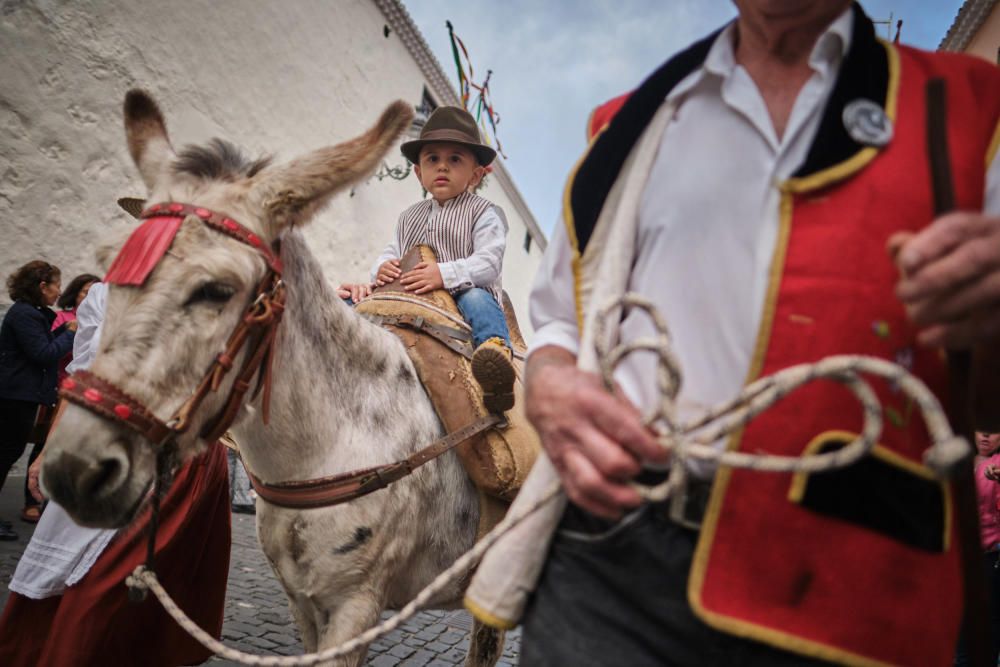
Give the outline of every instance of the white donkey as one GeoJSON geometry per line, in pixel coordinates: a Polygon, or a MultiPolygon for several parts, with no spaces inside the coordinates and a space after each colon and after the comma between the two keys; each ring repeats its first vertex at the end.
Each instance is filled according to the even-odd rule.
{"type": "MultiPolygon", "coordinates": [[[[266,483],[311,479],[400,460],[443,435],[441,425],[398,338],[358,316],[335,295],[296,226],[304,224],[337,192],[371,173],[411,120],[411,110],[401,101],[390,106],[371,130],[354,140],[312,152],[282,167],[246,160],[225,141],[174,153],[159,109],[147,94],[132,90],[125,100],[125,124],[130,152],[148,188],[150,202],[183,202],[226,214],[269,243],[279,239],[287,301],[275,348],[269,424],[263,423],[258,399],[249,403],[233,428],[249,468],[266,483]]],[[[476,492],[452,450],[386,489],[338,506],[297,511],[258,503],[258,540],[287,593],[307,652],[335,646],[374,624],[385,608],[399,608],[475,542],[479,513],[476,492]]],[[[242,317],[266,264],[255,249],[206,226],[193,214],[185,219],[170,248],[142,287],[111,286],[100,348],[91,370],[133,396],[164,421],[188,398],[242,317]]],[[[154,479],[155,449],[135,432],[71,403],[50,439],[43,471],[44,488],[81,523],[116,528],[132,521],[154,479]]],[[[207,419],[219,410],[233,377],[231,373],[219,391],[209,396],[177,443],[181,460],[205,449],[197,435],[207,419]]],[[[500,655],[501,635],[477,625],[466,665],[492,665],[500,655]]],[[[438,607],[456,606],[466,581],[455,583],[430,605],[438,607]]],[[[336,664],[357,665],[365,658],[362,650],[336,664]]]]}

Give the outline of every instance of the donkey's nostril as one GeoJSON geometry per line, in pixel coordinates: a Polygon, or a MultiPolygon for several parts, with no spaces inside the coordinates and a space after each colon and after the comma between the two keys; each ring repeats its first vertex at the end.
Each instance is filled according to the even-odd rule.
{"type": "Polygon", "coordinates": [[[78,481],[78,487],[83,497],[99,498],[116,490],[119,486],[123,468],[122,462],[116,458],[107,458],[90,464],[82,473],[78,481]]]}

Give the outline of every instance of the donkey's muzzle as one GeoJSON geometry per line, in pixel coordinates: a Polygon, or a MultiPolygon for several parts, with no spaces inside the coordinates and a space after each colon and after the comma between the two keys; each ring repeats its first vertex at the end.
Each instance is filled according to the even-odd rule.
{"type": "Polygon", "coordinates": [[[99,457],[85,457],[73,452],[56,452],[43,463],[41,482],[47,494],[67,511],[79,523],[90,526],[107,527],[118,527],[129,521],[140,498],[132,498],[135,486],[129,483],[130,463],[122,448],[113,447],[99,457]]]}

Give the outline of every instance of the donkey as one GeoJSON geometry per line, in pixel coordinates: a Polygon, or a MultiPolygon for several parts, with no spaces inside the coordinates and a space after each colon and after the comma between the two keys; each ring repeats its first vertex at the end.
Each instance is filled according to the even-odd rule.
{"type": "MultiPolygon", "coordinates": [[[[220,141],[174,154],[161,112],[148,93],[130,91],[123,107],[128,147],[153,202],[185,202],[230,216],[267,243],[279,240],[286,296],[285,313],[274,347],[269,422],[264,424],[259,398],[249,400],[232,428],[248,466],[264,483],[311,479],[400,460],[443,435],[442,427],[402,345],[394,335],[358,316],[335,295],[297,226],[304,224],[336,193],[370,174],[412,119],[412,110],[402,101],[388,107],[373,128],[351,141],[313,151],[283,166],[245,159],[232,145],[220,141]]],[[[475,490],[452,450],[387,488],[342,505],[297,511],[258,502],[258,539],[288,597],[307,652],[337,645],[375,624],[384,609],[401,607],[475,542],[479,513],[475,490]]],[[[91,370],[137,399],[163,420],[184,402],[240,320],[265,271],[265,261],[253,248],[205,226],[192,214],[184,219],[168,251],[142,286],[111,285],[100,348],[91,370]]],[[[70,404],[51,436],[43,469],[43,486],[81,525],[123,527],[135,517],[155,478],[155,449],[132,430],[70,404]]],[[[206,446],[197,436],[208,417],[218,412],[232,382],[231,375],[207,398],[176,445],[180,461],[195,455],[206,446]]],[[[466,665],[494,665],[502,648],[502,634],[476,625],[466,665]]],[[[467,581],[456,582],[429,604],[440,608],[456,607],[467,581]]],[[[359,665],[365,657],[363,649],[334,664],[359,665]]]]}

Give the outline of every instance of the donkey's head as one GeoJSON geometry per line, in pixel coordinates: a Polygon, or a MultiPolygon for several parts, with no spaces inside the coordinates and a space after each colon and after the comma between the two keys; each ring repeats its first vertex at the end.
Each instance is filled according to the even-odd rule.
{"type": "MultiPolygon", "coordinates": [[[[90,370],[136,399],[164,422],[189,398],[243,316],[267,268],[264,257],[252,247],[206,225],[195,214],[184,218],[166,253],[140,286],[111,284],[98,354],[90,370]]],[[[230,145],[217,140],[207,146],[188,148],[175,155],[159,108],[146,92],[132,91],[125,98],[124,115],[129,150],[148,189],[150,202],[183,202],[235,219],[266,244],[273,244],[284,229],[307,221],[334,193],[371,173],[413,116],[409,106],[399,101],[388,107],[374,127],[361,136],[340,145],[319,149],[283,166],[270,166],[268,159],[249,161],[230,145]]],[[[155,478],[155,447],[132,429],[70,403],[50,438],[43,470],[43,485],[50,495],[83,524],[120,527],[132,519],[155,478]]],[[[221,409],[235,373],[230,373],[219,389],[209,394],[176,442],[177,459],[187,459],[204,448],[198,437],[204,424],[221,409]]]]}

